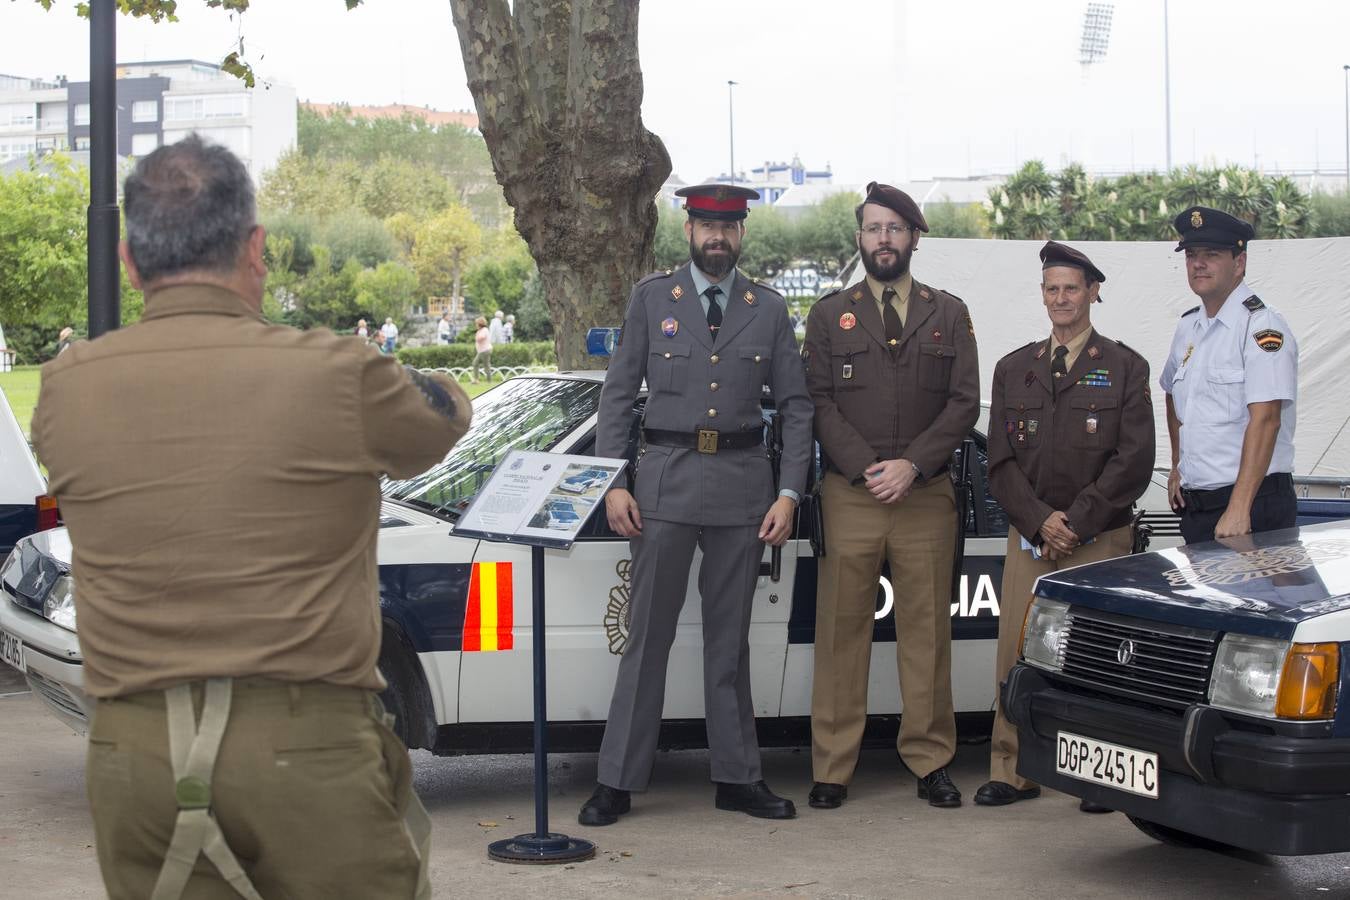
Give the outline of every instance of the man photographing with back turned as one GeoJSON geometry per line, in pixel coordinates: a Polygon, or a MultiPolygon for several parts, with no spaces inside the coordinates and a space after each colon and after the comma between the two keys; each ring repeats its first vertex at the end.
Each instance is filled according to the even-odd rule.
{"type": "Polygon", "coordinates": [[[89,732],[88,787],[102,876],[112,899],[182,897],[424,897],[428,823],[412,790],[407,750],[387,726],[376,696],[384,685],[377,668],[381,637],[375,554],[381,473],[407,478],[439,461],[470,424],[469,398],[451,380],[412,372],[362,342],[269,324],[260,316],[266,269],[250,176],[235,155],[194,136],[143,157],[125,183],[126,238],[119,250],[132,285],[145,291],[145,313],[139,324],[72,347],[45,367],[32,433],[71,534],[81,650],[88,693],[98,701],[89,732]]]}

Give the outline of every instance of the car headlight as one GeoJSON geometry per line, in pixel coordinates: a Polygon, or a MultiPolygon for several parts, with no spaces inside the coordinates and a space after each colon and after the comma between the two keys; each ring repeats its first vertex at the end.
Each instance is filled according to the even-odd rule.
{"type": "Polygon", "coordinates": [[[0,582],[7,583],[17,583],[18,580],[17,573],[11,570],[16,570],[20,563],[20,557],[19,550],[16,546],[9,554],[2,565],[0,565],[0,582]],[[11,574],[15,575],[11,580],[11,574]]]}
{"type": "Polygon", "coordinates": [[[44,617],[55,624],[72,631],[76,631],[76,614],[73,579],[68,573],[56,579],[44,602],[44,617]]]}
{"type": "Polygon", "coordinates": [[[1216,707],[1263,717],[1305,720],[1331,718],[1335,709],[1339,671],[1339,648],[1337,644],[1292,644],[1288,641],[1229,633],[1220,642],[1210,680],[1210,703],[1216,707]]]}
{"type": "Polygon", "coordinates": [[[1035,597],[1027,612],[1023,630],[1022,653],[1024,661],[1037,667],[1057,672],[1062,670],[1067,635],[1069,604],[1041,597],[1035,597]]]}

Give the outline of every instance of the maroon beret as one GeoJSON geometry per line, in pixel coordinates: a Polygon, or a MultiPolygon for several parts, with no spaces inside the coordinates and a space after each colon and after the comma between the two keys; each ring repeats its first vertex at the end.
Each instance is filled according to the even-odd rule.
{"type": "MultiPolygon", "coordinates": [[[[1043,269],[1058,266],[1066,266],[1080,269],[1084,272],[1088,281],[1101,283],[1106,280],[1104,275],[1098,267],[1083,253],[1067,245],[1052,240],[1047,242],[1040,251],[1040,258],[1043,264],[1043,269]]],[[[1097,302],[1102,302],[1099,294],[1097,302]]]]}
{"type": "Polygon", "coordinates": [[[914,227],[923,232],[928,232],[929,228],[919,207],[909,195],[895,187],[877,182],[870,182],[866,188],[866,196],[864,202],[878,205],[891,209],[914,227]]]}

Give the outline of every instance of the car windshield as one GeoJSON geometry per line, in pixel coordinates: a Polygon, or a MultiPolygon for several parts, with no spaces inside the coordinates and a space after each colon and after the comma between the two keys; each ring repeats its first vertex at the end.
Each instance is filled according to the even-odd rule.
{"type": "Polygon", "coordinates": [[[475,399],[472,426],[441,463],[413,479],[385,482],[383,496],[446,515],[459,516],[510,449],[546,452],[596,412],[601,386],[599,382],[554,378],[519,378],[508,381],[475,399]]]}

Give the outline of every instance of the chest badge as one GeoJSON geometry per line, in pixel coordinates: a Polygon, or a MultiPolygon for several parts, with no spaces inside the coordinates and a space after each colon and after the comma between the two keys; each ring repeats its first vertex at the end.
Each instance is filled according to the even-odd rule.
{"type": "Polygon", "coordinates": [[[1184,367],[1191,357],[1195,346],[1193,343],[1188,345],[1180,365],[1184,367]]]}
{"type": "Polygon", "coordinates": [[[1097,434],[1098,430],[1098,419],[1094,416],[1089,416],[1085,421],[1085,430],[1087,434],[1097,434]]]}
{"type": "Polygon", "coordinates": [[[1094,345],[1088,349],[1088,355],[1091,359],[1095,360],[1100,358],[1101,354],[1100,350],[1094,345]]]}
{"type": "Polygon", "coordinates": [[[850,380],[853,376],[853,365],[850,363],[845,363],[842,367],[842,371],[841,375],[844,380],[850,380]]]}
{"type": "Polygon", "coordinates": [[[932,333],[933,341],[941,341],[942,333],[938,330],[934,330],[932,333]]]}
{"type": "Polygon", "coordinates": [[[668,317],[661,322],[662,333],[668,337],[674,337],[678,331],[679,325],[678,321],[672,317],[668,317]]]}
{"type": "Polygon", "coordinates": [[[680,285],[675,285],[671,291],[671,295],[674,299],[679,300],[682,296],[684,292],[680,285]]]}
{"type": "Polygon", "coordinates": [[[839,323],[840,328],[846,331],[851,330],[856,327],[857,323],[856,316],[850,312],[845,312],[840,316],[839,323]]]}
{"type": "Polygon", "coordinates": [[[754,295],[752,291],[747,290],[743,296],[744,301],[748,304],[754,304],[754,295]]]}
{"type": "Polygon", "coordinates": [[[1025,376],[1024,381],[1024,385],[1029,387],[1036,379],[1034,372],[1028,371],[1025,376]]]}
{"type": "Polygon", "coordinates": [[[1026,425],[1026,429],[1029,435],[1036,435],[1038,428],[1038,420],[1034,419],[1028,419],[1026,425]]]}

